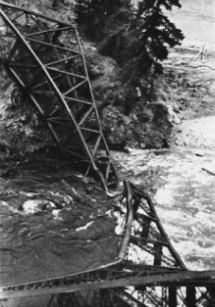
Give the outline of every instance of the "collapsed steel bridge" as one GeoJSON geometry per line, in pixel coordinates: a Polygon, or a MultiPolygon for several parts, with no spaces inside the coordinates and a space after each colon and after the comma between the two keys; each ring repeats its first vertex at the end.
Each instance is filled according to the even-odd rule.
{"type": "MultiPolygon", "coordinates": [[[[35,108],[47,126],[56,143],[62,152],[71,157],[75,157],[85,164],[85,176],[94,172],[106,191],[117,186],[118,179],[102,129],[100,119],[88,74],[86,62],[77,30],[73,25],[18,7],[0,1],[0,63],[10,77],[18,86],[28,100],[35,108]]],[[[169,240],[167,235],[160,222],[150,197],[145,193],[126,181],[124,194],[121,200],[121,209],[125,222],[124,232],[121,237],[121,247],[118,257],[115,262],[95,270],[80,272],[74,275],[50,280],[45,280],[13,285],[0,288],[0,304],[4,307],[5,299],[32,296],[51,295],[46,306],[75,306],[79,307],[88,306],[167,306],[171,307],[182,306],[215,306],[214,294],[215,284],[215,271],[199,272],[188,271],[169,240]]]]}
{"type": "Polygon", "coordinates": [[[37,13],[18,8],[1,2],[1,20],[0,61],[4,67],[9,76],[13,79],[36,109],[47,126],[56,143],[62,152],[70,156],[78,157],[86,167],[85,175],[89,175],[91,169],[99,179],[106,190],[117,183],[117,177],[115,169],[111,159],[109,149],[103,134],[100,120],[87,70],[85,59],[80,41],[76,28],[72,25],[43,16],[37,13]],[[100,152],[102,150],[102,157],[100,152]]]}

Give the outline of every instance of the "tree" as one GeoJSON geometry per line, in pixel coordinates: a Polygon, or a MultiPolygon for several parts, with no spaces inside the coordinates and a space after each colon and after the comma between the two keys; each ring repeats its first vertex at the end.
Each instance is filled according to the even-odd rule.
{"type": "Polygon", "coordinates": [[[130,0],[81,0],[76,2],[75,9],[77,23],[86,36],[92,40],[97,42],[103,39],[107,35],[108,35],[107,31],[107,27],[110,21],[113,17],[126,9],[127,13],[131,7],[130,0]]]}
{"type": "Polygon", "coordinates": [[[179,44],[183,37],[182,33],[169,19],[164,13],[162,9],[171,10],[173,6],[181,6],[178,0],[143,0],[137,1],[137,6],[132,5],[132,0],[81,0],[75,5],[75,10],[77,18],[77,23],[81,30],[87,38],[97,43],[97,46],[100,52],[115,59],[123,68],[124,74],[128,82],[138,85],[139,81],[142,76],[147,74],[152,67],[156,72],[160,72],[162,67],[161,62],[168,57],[168,48],[179,44]]]}
{"type": "Polygon", "coordinates": [[[126,59],[128,70],[134,72],[137,80],[153,66],[158,73],[162,69],[161,62],[167,58],[169,47],[173,47],[180,43],[183,38],[182,31],[176,28],[176,27],[163,12],[162,6],[169,10],[172,8],[172,5],[176,5],[180,7],[179,0],[154,0],[148,1],[149,0],[139,2],[138,8],[134,17],[131,22],[128,35],[128,45],[126,51],[122,56],[126,59]]]}

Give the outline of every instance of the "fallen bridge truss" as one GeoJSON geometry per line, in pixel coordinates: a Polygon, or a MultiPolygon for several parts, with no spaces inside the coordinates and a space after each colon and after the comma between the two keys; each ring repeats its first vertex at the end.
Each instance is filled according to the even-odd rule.
{"type": "MultiPolygon", "coordinates": [[[[77,30],[74,26],[25,9],[15,7],[0,1],[0,63],[34,106],[46,124],[59,147],[66,154],[77,157],[86,164],[85,175],[89,174],[92,169],[106,190],[117,183],[117,176],[102,129],[88,74],[87,67],[77,30]]],[[[21,297],[32,296],[51,295],[47,306],[102,307],[114,306],[118,307],[135,306],[167,306],[171,307],[184,306],[192,307],[197,306],[214,306],[215,273],[210,271],[206,272],[191,272],[187,270],[168,238],[155,211],[154,205],[148,195],[131,184],[125,183],[125,193],[119,201],[118,211],[124,222],[120,235],[121,240],[121,247],[118,257],[115,262],[93,271],[83,271],[71,276],[3,287],[0,292],[0,305],[7,306],[4,300],[21,297]]]]}
{"type": "Polygon", "coordinates": [[[0,294],[0,298],[4,299],[47,295],[51,295],[47,306],[51,307],[58,306],[75,306],[79,307],[88,306],[162,306],[168,306],[172,307],[183,306],[206,306],[210,303],[208,306],[213,306],[214,301],[215,276],[214,271],[198,272],[188,271],[169,240],[167,235],[163,228],[157,215],[153,204],[149,196],[131,184],[126,182],[125,185],[125,193],[119,201],[119,205],[118,209],[124,220],[124,226],[122,227],[121,240],[121,247],[117,258],[115,262],[109,264],[104,267],[100,267],[95,270],[81,272],[70,276],[47,280],[37,281],[24,284],[12,285],[1,289],[0,294]]]}
{"type": "Polygon", "coordinates": [[[100,120],[89,77],[83,50],[76,28],[72,25],[42,15],[36,12],[29,11],[25,9],[16,7],[0,1],[0,62],[4,67],[7,73],[18,86],[36,109],[47,126],[52,136],[62,152],[68,155],[77,157],[82,164],[86,164],[85,174],[88,175],[91,169],[101,182],[104,188],[107,190],[117,184],[117,175],[113,164],[111,160],[109,149],[103,133],[100,120]]]}

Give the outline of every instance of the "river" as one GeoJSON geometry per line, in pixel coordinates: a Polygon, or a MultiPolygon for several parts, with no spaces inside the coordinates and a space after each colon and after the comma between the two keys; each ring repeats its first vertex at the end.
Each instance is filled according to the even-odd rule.
{"type": "MultiPolygon", "coordinates": [[[[174,246],[189,269],[207,270],[215,268],[215,228],[214,224],[215,218],[215,177],[204,169],[214,171],[215,154],[211,147],[203,149],[200,153],[197,147],[193,146],[189,148],[176,148],[164,151],[154,151],[130,150],[130,154],[113,153],[121,178],[127,178],[136,183],[141,184],[144,188],[149,189],[156,203],[156,209],[163,224],[174,246]]],[[[108,208],[102,211],[95,206],[97,202],[93,199],[86,201],[91,206],[86,210],[93,211],[95,216],[99,218],[99,222],[87,212],[82,210],[83,217],[79,214],[80,208],[71,214],[76,223],[72,232],[68,230],[71,225],[71,217],[68,213],[69,209],[66,206],[72,201],[71,197],[65,200],[62,195],[67,187],[62,186],[62,178],[68,180],[72,176],[65,171],[57,176],[57,183],[53,181],[54,174],[49,172],[51,168],[45,170],[44,181],[38,177],[39,171],[38,163],[33,170],[33,177],[28,169],[26,177],[21,186],[16,173],[13,180],[9,177],[2,185],[3,205],[7,202],[13,209],[11,214],[18,216],[16,225],[7,222],[7,227],[15,227],[18,232],[14,234],[20,237],[25,235],[30,240],[43,240],[43,234],[39,237],[41,231],[38,227],[45,228],[48,236],[52,238],[50,249],[55,251],[57,261],[65,253],[65,249],[70,248],[71,240],[59,249],[59,241],[66,237],[64,232],[68,232],[70,240],[78,237],[78,244],[83,246],[83,255],[93,254],[93,250],[98,249],[96,256],[89,259],[89,267],[94,268],[101,262],[110,262],[115,255],[108,255],[107,259],[101,259],[101,251],[106,245],[114,244],[112,231],[107,235],[107,227],[99,225],[111,224],[107,217],[108,208]],[[51,214],[52,211],[46,211],[44,215],[40,215],[40,224],[35,223],[35,230],[33,234],[29,232],[31,219],[28,224],[22,211],[13,211],[29,200],[44,198],[44,194],[54,201],[63,203],[68,202],[62,212],[66,212],[64,220],[51,214]],[[77,230],[87,225],[93,229],[91,234],[88,228],[86,237],[77,230]],[[63,223],[64,228],[53,234],[52,228],[54,222],[58,227],[63,223]],[[24,230],[18,227],[20,218],[25,224],[24,230]],[[96,244],[100,238],[101,243],[96,245],[93,241],[95,237],[96,244]],[[49,219],[50,226],[47,221],[47,215],[49,219]],[[15,193],[13,188],[16,184],[15,193]]],[[[193,44],[201,48],[204,46],[212,48],[215,43],[215,6],[213,0],[204,0],[198,1],[182,0],[182,9],[174,8],[169,16],[184,33],[185,37],[183,44],[193,44]]],[[[73,261],[74,267],[80,266],[80,271],[84,262],[77,251],[78,264],[73,261]]],[[[18,175],[23,177],[22,167],[18,167],[18,175]]],[[[208,131],[201,131],[206,135],[210,135],[211,126],[208,131]]],[[[7,211],[3,216],[7,215],[9,220],[13,221],[7,211]]],[[[16,239],[15,245],[21,243],[16,239]]],[[[38,256],[32,262],[38,261],[38,256]]],[[[23,263],[17,265],[22,268],[23,263]]],[[[58,167],[63,169],[62,164],[58,167]]],[[[105,201],[100,198],[100,202],[105,201]]]]}
{"type": "Polygon", "coordinates": [[[185,36],[184,44],[192,44],[196,45],[200,47],[207,46],[205,47],[215,48],[215,4],[214,0],[195,0],[197,1],[189,0],[181,0],[182,7],[181,9],[173,8],[172,12],[168,13],[171,20],[174,21],[178,28],[182,30],[185,36]]]}
{"type": "Polygon", "coordinates": [[[213,151],[207,150],[203,150],[200,155],[198,148],[174,148],[166,151],[147,151],[132,149],[129,154],[115,153],[115,158],[119,165],[119,171],[123,179],[127,178],[133,182],[142,186],[144,190],[150,192],[156,204],[156,209],[160,219],[173,245],[178,252],[188,269],[195,270],[213,270],[215,267],[215,227],[214,223],[215,219],[215,177],[205,170],[210,170],[215,172],[215,156],[213,151]]]}
{"type": "MultiPolygon", "coordinates": [[[[156,204],[156,209],[165,229],[169,236],[173,245],[180,255],[188,268],[192,270],[215,270],[215,196],[215,159],[215,116],[208,116],[191,120],[185,120],[180,127],[179,137],[183,140],[179,145],[168,150],[148,151],[130,149],[129,154],[115,153],[114,158],[118,166],[120,174],[122,178],[128,178],[150,192],[156,204]],[[186,142],[186,146],[181,144],[186,142]]],[[[194,47],[198,54],[198,49],[211,50],[215,48],[215,0],[181,0],[182,8],[174,8],[171,12],[167,12],[170,19],[183,31],[185,38],[182,43],[182,47],[194,47]]],[[[194,73],[199,74],[199,78],[204,82],[204,73],[212,76],[210,82],[214,85],[215,76],[213,72],[214,62],[209,62],[207,57],[201,62],[192,62],[192,55],[189,66],[191,62],[197,65],[211,65],[209,71],[204,71],[200,69],[194,73]]],[[[214,115],[215,108],[214,104],[210,110],[211,115],[214,115]]],[[[210,95],[214,97],[214,89],[210,95]]],[[[193,106],[193,114],[195,115],[194,109],[197,106],[193,106]]],[[[207,104],[203,107],[207,110],[207,104]]]]}

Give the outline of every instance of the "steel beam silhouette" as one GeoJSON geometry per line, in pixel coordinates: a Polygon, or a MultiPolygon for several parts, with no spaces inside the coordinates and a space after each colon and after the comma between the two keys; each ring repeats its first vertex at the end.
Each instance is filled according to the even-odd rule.
{"type": "Polygon", "coordinates": [[[41,15],[41,14],[0,2],[0,62],[4,67],[7,73],[19,87],[37,110],[50,131],[52,136],[62,152],[68,155],[77,157],[82,164],[86,164],[85,174],[88,175],[92,169],[106,190],[117,185],[117,175],[112,161],[107,143],[103,133],[101,124],[88,73],[84,54],[78,34],[75,26],[41,15]]]}

